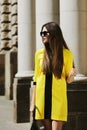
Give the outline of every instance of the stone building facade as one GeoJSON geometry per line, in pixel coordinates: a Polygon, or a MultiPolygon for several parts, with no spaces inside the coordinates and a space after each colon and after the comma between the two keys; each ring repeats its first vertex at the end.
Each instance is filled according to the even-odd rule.
{"type": "Polygon", "coordinates": [[[13,79],[15,75],[15,74],[17,71],[17,54],[18,38],[18,13],[17,4],[17,0],[0,0],[0,71],[1,69],[0,74],[0,94],[5,94],[9,97],[7,98],[12,98],[13,88],[12,90],[13,79]]]}

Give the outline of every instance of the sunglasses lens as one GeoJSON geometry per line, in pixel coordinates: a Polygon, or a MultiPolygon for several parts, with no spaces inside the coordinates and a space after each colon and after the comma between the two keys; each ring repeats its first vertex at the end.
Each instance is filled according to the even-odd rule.
{"type": "Polygon", "coordinates": [[[46,36],[48,32],[44,31],[45,32],[40,32],[40,36],[46,36]]]}
{"type": "Polygon", "coordinates": [[[40,32],[40,36],[42,36],[42,32],[40,32]]]}
{"type": "Polygon", "coordinates": [[[44,36],[46,36],[48,32],[44,32],[44,36]]]}

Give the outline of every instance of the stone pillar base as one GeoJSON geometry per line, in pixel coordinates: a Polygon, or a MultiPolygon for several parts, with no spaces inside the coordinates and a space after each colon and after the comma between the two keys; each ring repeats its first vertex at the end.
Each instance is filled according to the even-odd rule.
{"type": "Polygon", "coordinates": [[[0,52],[0,95],[4,95],[5,93],[5,57],[6,53],[7,52],[4,51],[0,52]]]}
{"type": "MultiPolygon", "coordinates": [[[[81,81],[79,80],[78,82],[78,80],[75,82],[70,83],[72,84],[68,84],[67,88],[68,88],[67,92],[68,96],[67,94],[68,98],[68,109],[69,113],[68,118],[68,122],[65,123],[62,130],[87,130],[87,79],[85,80],[81,80],[81,81]]],[[[85,76],[84,78],[86,78],[85,76]]]]}
{"type": "Polygon", "coordinates": [[[5,60],[6,65],[5,63],[5,81],[6,79],[5,84],[5,95],[8,99],[12,100],[13,98],[13,84],[14,80],[13,82],[16,72],[17,74],[17,50],[15,47],[12,49],[8,52],[7,52],[5,60]]]}
{"type": "Polygon", "coordinates": [[[29,77],[24,78],[26,77],[22,78],[24,77],[20,78],[17,78],[17,76],[14,80],[14,86],[13,84],[14,88],[13,95],[14,111],[14,120],[17,124],[18,123],[30,122],[30,116],[29,112],[30,102],[30,89],[32,77],[27,78],[29,77]]]}

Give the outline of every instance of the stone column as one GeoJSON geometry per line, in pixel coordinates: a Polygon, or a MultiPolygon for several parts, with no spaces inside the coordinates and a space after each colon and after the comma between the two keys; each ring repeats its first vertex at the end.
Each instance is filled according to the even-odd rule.
{"type": "Polygon", "coordinates": [[[32,1],[30,0],[19,0],[18,3],[18,14],[19,12],[18,19],[18,72],[16,76],[19,77],[24,77],[29,76],[30,72],[31,69],[32,71],[33,61],[32,63],[33,59],[33,49],[34,43],[33,45],[32,40],[34,37],[32,31],[32,11],[31,13],[32,9],[32,1]]]}
{"type": "Polygon", "coordinates": [[[64,36],[67,43],[70,48],[73,52],[75,60],[76,68],[78,69],[78,73],[83,73],[81,74],[87,75],[87,62],[86,58],[87,52],[87,1],[85,0],[80,0],[78,3],[78,0],[60,0],[60,25],[63,31],[64,36]]]}
{"type": "Polygon", "coordinates": [[[32,39],[34,39],[33,30],[32,31],[33,26],[32,17],[33,19],[32,12],[32,1],[30,0],[18,0],[18,71],[16,75],[15,74],[14,85],[14,92],[13,96],[14,102],[14,119],[15,121],[20,123],[21,122],[29,122],[29,113],[30,91],[31,82],[33,74],[33,69],[34,49],[34,44],[32,39]]]}
{"type": "Polygon", "coordinates": [[[43,0],[37,0],[35,4],[36,6],[36,50],[41,49],[43,46],[43,44],[42,44],[40,36],[41,26],[47,22],[54,21],[58,23],[59,19],[59,0],[47,0],[41,1],[43,0]]]}

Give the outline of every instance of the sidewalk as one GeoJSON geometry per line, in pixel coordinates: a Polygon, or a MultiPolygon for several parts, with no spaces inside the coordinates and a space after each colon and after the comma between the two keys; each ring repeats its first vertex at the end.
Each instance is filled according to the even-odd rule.
{"type": "Polygon", "coordinates": [[[4,96],[0,96],[0,130],[30,130],[30,123],[15,123],[13,117],[13,101],[11,100],[6,99],[6,97],[4,96]]]}

